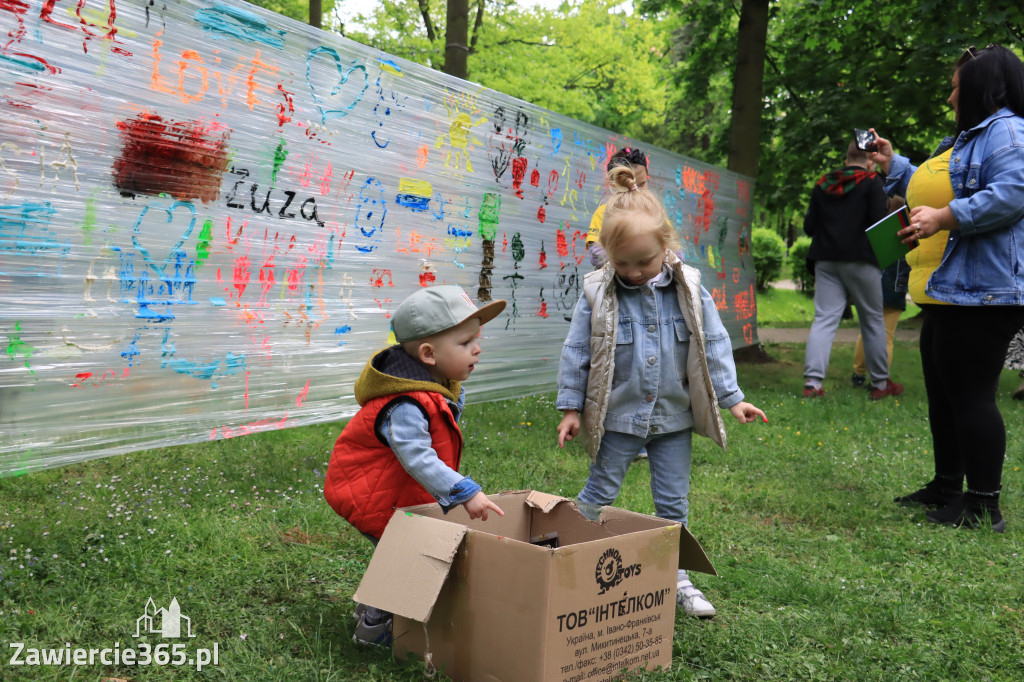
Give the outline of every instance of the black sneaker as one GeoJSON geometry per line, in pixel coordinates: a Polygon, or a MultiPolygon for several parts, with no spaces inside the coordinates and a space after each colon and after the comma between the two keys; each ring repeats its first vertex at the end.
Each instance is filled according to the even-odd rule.
{"type": "Polygon", "coordinates": [[[851,377],[851,383],[853,387],[861,387],[865,386],[866,380],[866,376],[854,373],[851,377]]]}
{"type": "Polygon", "coordinates": [[[944,490],[937,487],[932,482],[924,487],[910,494],[893,498],[895,503],[909,506],[918,505],[933,509],[942,508],[950,505],[962,503],[963,498],[963,491],[944,490]]]}
{"type": "Polygon", "coordinates": [[[1004,533],[1006,528],[1006,522],[998,509],[984,508],[961,501],[933,511],[926,512],[926,516],[929,521],[953,527],[973,530],[990,527],[995,533],[1004,533]]]}

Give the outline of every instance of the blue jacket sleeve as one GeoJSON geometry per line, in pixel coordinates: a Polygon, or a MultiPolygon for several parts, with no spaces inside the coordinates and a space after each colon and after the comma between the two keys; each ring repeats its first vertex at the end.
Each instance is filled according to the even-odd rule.
{"type": "Polygon", "coordinates": [[[579,411],[583,410],[590,367],[590,357],[591,309],[585,295],[581,296],[573,313],[567,337],[563,345],[558,372],[558,392],[556,400],[556,409],[561,410],[575,409],[579,411]]]}
{"type": "Polygon", "coordinates": [[[737,375],[730,338],[710,293],[702,285],[701,290],[701,300],[704,320],[705,348],[712,384],[720,407],[727,409],[743,401],[745,396],[738,385],[737,375]]]}
{"type": "MultiPolygon", "coordinates": [[[[438,456],[432,445],[428,422],[420,407],[414,403],[403,401],[394,404],[381,421],[380,431],[405,470],[433,496],[445,511],[466,501],[480,491],[481,487],[470,478],[462,475],[445,464],[438,456]]],[[[460,395],[460,406],[463,399],[460,395]]]]}

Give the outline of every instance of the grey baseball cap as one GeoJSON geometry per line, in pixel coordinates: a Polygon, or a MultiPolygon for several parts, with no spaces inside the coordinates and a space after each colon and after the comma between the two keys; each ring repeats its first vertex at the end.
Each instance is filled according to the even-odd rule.
{"type": "Polygon", "coordinates": [[[397,341],[402,342],[423,338],[452,328],[473,317],[478,318],[482,325],[497,317],[507,305],[505,300],[495,300],[480,308],[475,305],[467,293],[458,285],[440,285],[418,290],[403,301],[397,308],[392,318],[392,327],[397,341]]]}

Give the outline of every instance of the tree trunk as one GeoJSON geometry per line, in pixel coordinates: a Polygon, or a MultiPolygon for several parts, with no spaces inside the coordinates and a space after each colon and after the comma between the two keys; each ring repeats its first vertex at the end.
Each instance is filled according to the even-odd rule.
{"type": "Polygon", "coordinates": [[[738,29],[737,57],[732,98],[732,112],[728,169],[756,179],[760,144],[760,120],[763,107],[762,102],[764,68],[766,52],[769,0],[743,0],[738,29]]]}
{"type": "Polygon", "coordinates": [[[467,57],[469,49],[468,44],[468,14],[468,0],[448,0],[447,5],[446,39],[444,72],[463,79],[468,79],[467,57]]]}
{"type": "Polygon", "coordinates": [[[309,25],[316,28],[322,28],[322,0],[309,0],[309,25]]]}

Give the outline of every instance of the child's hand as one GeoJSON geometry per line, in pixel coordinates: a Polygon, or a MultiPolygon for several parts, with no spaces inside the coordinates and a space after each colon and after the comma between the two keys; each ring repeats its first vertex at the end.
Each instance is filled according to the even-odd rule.
{"type": "Polygon", "coordinates": [[[492,510],[500,516],[504,516],[503,511],[496,505],[481,491],[465,502],[463,504],[471,519],[480,519],[486,522],[488,517],[488,510],[492,510]]]}
{"type": "Polygon", "coordinates": [[[734,417],[741,423],[748,423],[756,421],[759,416],[763,422],[767,423],[767,419],[763,411],[751,404],[746,402],[741,402],[729,408],[734,417]]]}
{"type": "Polygon", "coordinates": [[[564,447],[565,442],[571,441],[580,431],[580,422],[578,410],[565,410],[563,417],[557,429],[559,446],[564,447]]]}

